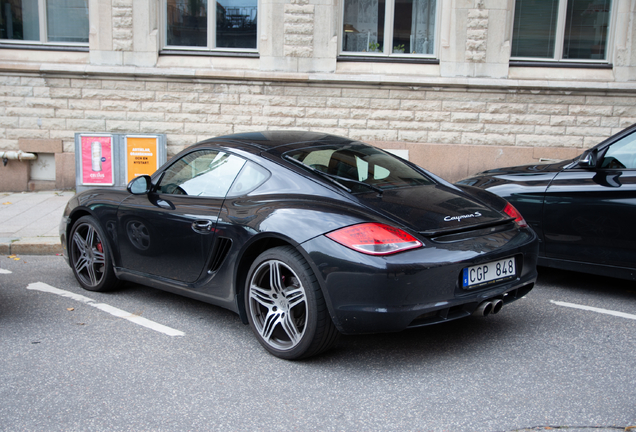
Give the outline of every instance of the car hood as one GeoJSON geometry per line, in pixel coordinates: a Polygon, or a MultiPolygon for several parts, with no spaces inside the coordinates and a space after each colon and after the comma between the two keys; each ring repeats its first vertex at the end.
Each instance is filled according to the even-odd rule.
{"type": "Polygon", "coordinates": [[[496,175],[519,174],[523,175],[524,174],[530,175],[540,173],[559,172],[566,166],[572,163],[574,160],[567,160],[551,163],[546,163],[525,165],[488,170],[481,173],[478,175],[496,175]]]}
{"type": "Polygon", "coordinates": [[[486,225],[492,225],[505,222],[511,219],[507,215],[488,206],[478,199],[454,188],[437,184],[413,187],[386,190],[381,194],[373,193],[355,194],[360,203],[403,225],[415,231],[428,235],[466,230],[486,225]]]}

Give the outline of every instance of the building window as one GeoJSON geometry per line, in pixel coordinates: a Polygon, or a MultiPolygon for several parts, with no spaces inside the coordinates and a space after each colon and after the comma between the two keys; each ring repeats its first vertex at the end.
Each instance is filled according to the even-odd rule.
{"type": "Polygon", "coordinates": [[[165,47],[170,48],[195,49],[203,50],[222,49],[234,50],[247,49],[254,50],[257,46],[257,18],[258,0],[218,0],[209,4],[207,0],[165,0],[165,47]]]}
{"type": "Polygon", "coordinates": [[[432,56],[435,51],[435,43],[437,8],[437,0],[344,0],[342,43],[342,52],[349,54],[359,53],[389,56],[432,56]]]}
{"type": "Polygon", "coordinates": [[[84,0],[4,0],[0,5],[0,40],[15,42],[63,44],[63,45],[78,44],[88,44],[89,32],[88,1],[84,0]]]}
{"type": "Polygon", "coordinates": [[[516,60],[581,61],[607,61],[608,33],[610,21],[611,0],[516,0],[511,57],[516,60]]]}

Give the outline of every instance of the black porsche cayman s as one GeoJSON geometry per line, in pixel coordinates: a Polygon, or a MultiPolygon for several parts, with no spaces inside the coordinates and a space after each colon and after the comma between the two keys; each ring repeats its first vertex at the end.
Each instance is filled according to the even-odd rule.
{"type": "Polygon", "coordinates": [[[331,347],[340,333],[351,334],[394,331],[449,321],[474,314],[487,315],[530,292],[536,279],[537,237],[514,207],[500,197],[472,186],[455,186],[398,157],[357,141],[320,132],[266,132],[229,135],[203,141],[181,152],[151,176],[137,177],[124,190],[94,189],[76,195],[67,205],[59,231],[66,257],[79,283],[87,290],[108,291],[123,281],[132,281],[222,306],[238,313],[244,323],[249,324],[262,346],[275,356],[291,360],[315,355],[331,347]]]}

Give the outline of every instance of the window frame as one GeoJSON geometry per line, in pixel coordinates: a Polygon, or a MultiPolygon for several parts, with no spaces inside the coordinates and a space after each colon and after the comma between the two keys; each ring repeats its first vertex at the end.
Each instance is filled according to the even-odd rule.
{"type": "Polygon", "coordinates": [[[54,42],[48,41],[48,20],[46,4],[47,0],[38,0],[38,7],[39,41],[35,40],[4,39],[0,39],[0,44],[4,47],[11,45],[16,48],[40,47],[47,48],[60,48],[64,47],[79,48],[83,51],[88,49],[90,38],[90,2],[86,1],[87,9],[87,14],[89,29],[87,36],[89,41],[85,42],[54,42]]]}
{"type": "Polygon", "coordinates": [[[256,48],[234,48],[216,47],[216,8],[217,2],[214,0],[207,0],[207,12],[208,16],[207,23],[207,43],[206,47],[194,46],[168,45],[167,0],[161,0],[159,14],[160,41],[161,51],[171,53],[179,52],[185,54],[211,54],[230,55],[243,54],[250,55],[259,53],[259,30],[261,27],[261,1],[257,0],[256,48]],[[214,4],[214,10],[210,10],[210,4],[214,4]]]}
{"type": "Polygon", "coordinates": [[[606,52],[606,59],[562,59],[567,15],[567,9],[569,0],[559,0],[559,3],[555,35],[554,58],[544,57],[516,57],[512,56],[512,49],[514,37],[515,25],[516,1],[512,1],[512,23],[509,36],[510,44],[510,61],[517,63],[551,63],[568,64],[574,66],[578,64],[606,65],[611,63],[610,59],[613,57],[615,28],[616,22],[617,4],[619,0],[612,0],[610,7],[611,8],[609,16],[606,52]]]}
{"type": "MultiPolygon", "coordinates": [[[[390,52],[364,52],[344,51],[343,47],[344,35],[344,24],[345,0],[340,1],[340,9],[338,23],[338,57],[355,57],[371,59],[375,59],[379,61],[393,60],[397,61],[402,60],[438,60],[441,33],[440,30],[442,13],[442,9],[447,2],[440,0],[436,0],[435,23],[435,40],[433,46],[433,54],[393,53],[391,48],[390,52]]],[[[390,40],[391,44],[384,44],[393,47],[394,22],[395,8],[395,0],[385,0],[384,41],[390,40]]]]}

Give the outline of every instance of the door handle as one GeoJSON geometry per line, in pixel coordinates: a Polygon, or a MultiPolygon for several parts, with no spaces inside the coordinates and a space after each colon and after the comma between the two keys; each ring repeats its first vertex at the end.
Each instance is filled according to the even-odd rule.
{"type": "Polygon", "coordinates": [[[203,234],[207,234],[211,233],[213,222],[210,220],[197,220],[192,223],[192,229],[196,232],[203,234]]]}

